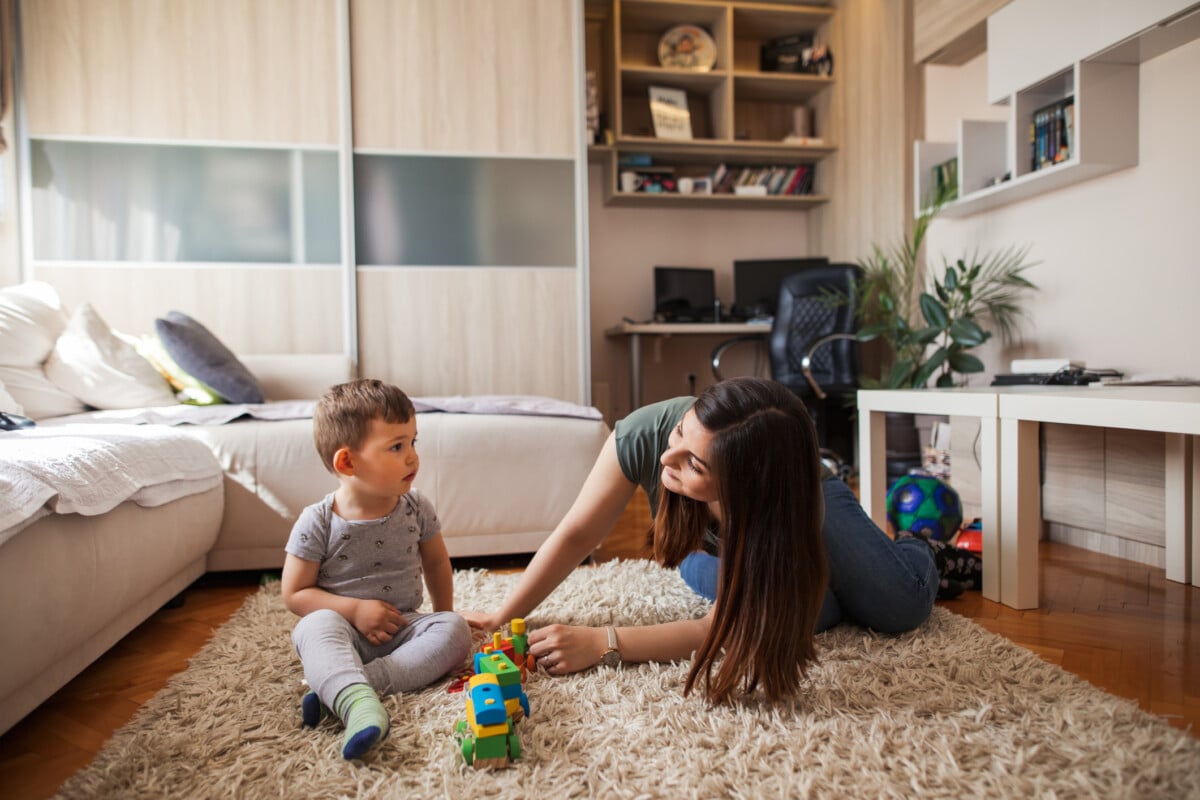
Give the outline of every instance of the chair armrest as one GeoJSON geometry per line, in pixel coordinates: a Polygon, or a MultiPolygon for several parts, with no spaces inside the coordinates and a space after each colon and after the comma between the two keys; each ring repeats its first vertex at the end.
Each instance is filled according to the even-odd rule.
{"type": "Polygon", "coordinates": [[[818,399],[826,399],[826,394],[814,378],[811,369],[813,355],[818,348],[833,341],[846,339],[857,340],[857,335],[849,333],[833,333],[816,340],[801,359],[801,371],[818,399]]]}
{"type": "Polygon", "coordinates": [[[724,379],[720,371],[720,361],[726,351],[736,345],[749,342],[764,342],[767,334],[763,334],[744,334],[724,341],[713,350],[711,356],[712,371],[715,379],[719,381],[724,379]]]}

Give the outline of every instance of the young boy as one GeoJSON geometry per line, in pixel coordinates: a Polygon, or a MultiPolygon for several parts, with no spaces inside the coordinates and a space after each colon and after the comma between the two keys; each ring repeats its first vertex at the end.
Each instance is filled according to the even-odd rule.
{"type": "Polygon", "coordinates": [[[339,479],[338,490],[302,511],[289,537],[282,577],[282,595],[288,609],[302,617],[292,634],[310,689],[301,702],[304,725],[316,727],[325,708],[332,709],[346,727],[341,755],[348,760],[360,758],[387,735],[390,720],[378,696],[422,688],[463,663],[471,648],[471,633],[465,620],[453,612],[452,570],[435,511],[429,501],[411,489],[419,469],[416,416],[411,400],[399,389],[376,380],[357,380],[332,387],[319,401],[313,414],[314,440],[323,462],[339,479]],[[415,613],[423,598],[421,576],[430,593],[434,613],[415,613]]]}

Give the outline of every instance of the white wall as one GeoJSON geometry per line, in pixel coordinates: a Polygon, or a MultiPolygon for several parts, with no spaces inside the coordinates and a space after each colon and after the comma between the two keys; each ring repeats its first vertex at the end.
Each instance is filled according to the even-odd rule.
{"type": "MultiPolygon", "coordinates": [[[[807,251],[807,213],[793,210],[732,210],[654,209],[604,206],[600,165],[592,164],[589,169],[590,300],[593,401],[610,422],[629,413],[629,346],[626,339],[605,337],[604,332],[627,316],[643,322],[653,314],[653,267],[658,266],[712,267],[716,272],[716,292],[725,309],[733,302],[733,260],[749,258],[776,258],[816,255],[807,251]]],[[[709,359],[712,349],[727,337],[719,336],[689,336],[643,341],[643,402],[651,402],[688,393],[687,373],[695,373],[697,391],[714,382],[709,359]]],[[[731,353],[726,376],[753,372],[753,356],[748,349],[742,358],[736,350],[731,353]]]]}
{"type": "MultiPolygon", "coordinates": [[[[1029,304],[1030,318],[1022,346],[1005,350],[991,342],[979,351],[989,371],[971,381],[986,384],[994,372],[1007,372],[1010,358],[1064,356],[1085,360],[1091,367],[1112,367],[1126,372],[1180,375],[1200,378],[1200,185],[1200,41],[1193,41],[1140,66],[1139,159],[1138,166],[994,210],[960,219],[935,220],[928,239],[931,264],[976,248],[989,249],[1015,244],[1032,244],[1031,258],[1041,262],[1029,275],[1040,288],[1029,304]]],[[[958,117],[986,118],[986,54],[960,68],[928,67],[926,139],[951,141],[958,117]]]]}

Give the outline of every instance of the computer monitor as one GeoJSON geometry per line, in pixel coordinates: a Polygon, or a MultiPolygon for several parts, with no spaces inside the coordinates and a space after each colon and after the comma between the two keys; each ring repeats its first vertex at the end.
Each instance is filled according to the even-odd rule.
{"type": "Polygon", "coordinates": [[[710,268],[666,267],[656,266],[654,270],[655,290],[655,313],[657,318],[669,322],[709,321],[713,319],[715,299],[715,270],[710,268]]]}
{"type": "Polygon", "coordinates": [[[783,279],[789,275],[811,267],[827,265],[830,261],[825,257],[734,260],[734,314],[745,319],[774,316],[780,287],[783,279]]]}

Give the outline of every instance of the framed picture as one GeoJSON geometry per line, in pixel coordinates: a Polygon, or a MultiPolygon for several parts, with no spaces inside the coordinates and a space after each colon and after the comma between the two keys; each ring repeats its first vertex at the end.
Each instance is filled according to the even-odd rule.
{"type": "Polygon", "coordinates": [[[688,140],[693,139],[690,115],[685,90],[656,86],[649,86],[650,108],[656,137],[665,139],[688,140]]]}
{"type": "Polygon", "coordinates": [[[712,181],[710,177],[700,177],[693,179],[693,183],[692,194],[703,194],[708,195],[712,194],[712,181]]]}

